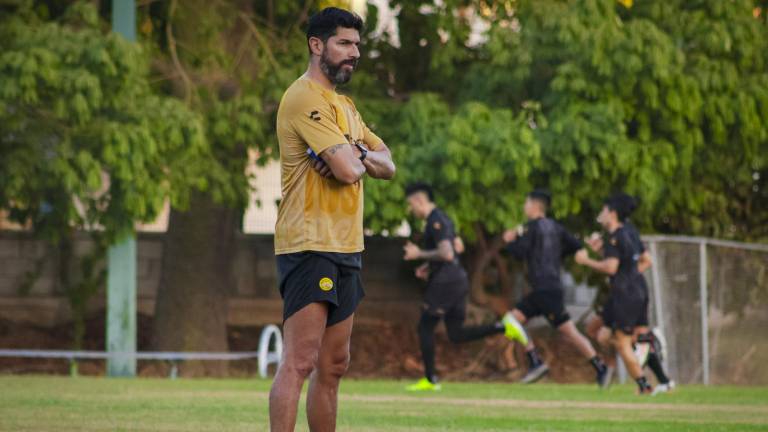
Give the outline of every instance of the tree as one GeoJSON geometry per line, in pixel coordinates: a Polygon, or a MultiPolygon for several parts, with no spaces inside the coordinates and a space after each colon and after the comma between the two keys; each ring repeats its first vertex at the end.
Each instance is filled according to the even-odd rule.
{"type": "Polygon", "coordinates": [[[175,99],[153,95],[148,82],[148,59],[144,50],[114,34],[104,32],[95,9],[88,4],[76,3],[58,21],[44,21],[34,13],[30,3],[24,3],[3,11],[0,29],[0,122],[0,208],[8,209],[12,218],[23,223],[31,222],[34,234],[58,246],[60,256],[60,281],[73,309],[75,321],[75,348],[79,347],[83,339],[85,303],[103,283],[103,255],[107,245],[134,229],[134,222],[155,220],[166,198],[179,207],[187,204],[191,190],[201,186],[200,160],[206,160],[207,148],[200,119],[175,99]],[[71,249],[75,230],[87,230],[97,247],[79,265],[71,249]]]}
{"type": "MultiPolygon", "coordinates": [[[[204,351],[227,351],[227,301],[234,288],[233,267],[236,234],[241,230],[243,214],[249,203],[253,177],[246,169],[250,157],[255,157],[260,164],[276,157],[276,140],[273,135],[273,117],[283,91],[300,73],[306,59],[306,50],[297,29],[309,11],[287,2],[268,2],[259,6],[246,2],[210,2],[196,1],[149,4],[139,10],[144,44],[151,47],[158,81],[158,91],[177,97],[203,118],[211,157],[206,163],[206,189],[193,195],[189,208],[172,207],[164,249],[162,277],[157,299],[154,327],[154,347],[159,350],[204,351]]],[[[185,364],[184,374],[224,373],[224,363],[190,363],[185,364]]]]}

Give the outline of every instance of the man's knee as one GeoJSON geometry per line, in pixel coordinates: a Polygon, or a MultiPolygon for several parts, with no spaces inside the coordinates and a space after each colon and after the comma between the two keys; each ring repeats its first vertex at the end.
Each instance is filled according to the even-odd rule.
{"type": "Polygon", "coordinates": [[[309,349],[284,357],[281,368],[285,368],[286,372],[293,373],[303,378],[307,377],[318,367],[318,350],[316,349],[312,350],[309,349]]]}
{"type": "Polygon", "coordinates": [[[574,336],[577,331],[575,326],[570,319],[559,323],[556,328],[558,332],[563,336],[568,337],[574,336]]]}
{"type": "Polygon", "coordinates": [[[606,328],[602,328],[597,331],[596,339],[599,345],[608,349],[611,345],[611,331],[606,328]]]}
{"type": "Polygon", "coordinates": [[[525,324],[527,321],[527,316],[520,310],[516,308],[512,311],[512,314],[517,321],[521,324],[525,324]]]}
{"type": "Polygon", "coordinates": [[[349,368],[351,358],[349,350],[340,350],[340,351],[328,356],[320,361],[318,365],[318,373],[327,378],[335,379],[339,379],[345,375],[349,368]]]}
{"type": "Polygon", "coordinates": [[[446,322],[446,333],[448,338],[451,343],[457,344],[463,342],[464,338],[462,332],[462,325],[454,323],[446,322]]]}

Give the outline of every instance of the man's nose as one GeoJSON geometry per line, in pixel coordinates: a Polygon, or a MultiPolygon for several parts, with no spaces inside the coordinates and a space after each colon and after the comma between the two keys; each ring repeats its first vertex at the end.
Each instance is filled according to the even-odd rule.
{"type": "Polygon", "coordinates": [[[352,45],[352,51],[349,56],[355,59],[359,59],[361,55],[360,52],[359,47],[356,45],[352,45]]]}

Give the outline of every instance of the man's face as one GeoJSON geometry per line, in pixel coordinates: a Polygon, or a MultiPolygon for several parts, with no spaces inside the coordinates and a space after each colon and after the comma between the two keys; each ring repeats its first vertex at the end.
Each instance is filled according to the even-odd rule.
{"type": "Polygon", "coordinates": [[[597,222],[605,229],[608,229],[612,220],[616,218],[616,213],[607,206],[603,206],[603,207],[597,218],[597,222]]]}
{"type": "Polygon", "coordinates": [[[535,208],[537,204],[531,199],[530,198],[526,198],[524,205],[524,212],[527,218],[531,219],[536,211],[535,208]]]}
{"type": "Polygon", "coordinates": [[[335,85],[345,84],[350,80],[359,60],[360,56],[359,46],[360,42],[360,37],[358,31],[354,29],[339,27],[335,35],[329,38],[323,46],[320,62],[321,69],[330,81],[335,85]]]}
{"type": "Polygon", "coordinates": [[[420,219],[424,219],[428,216],[426,212],[427,205],[429,201],[425,193],[421,192],[417,192],[408,196],[407,199],[409,210],[414,216],[420,219]]]}

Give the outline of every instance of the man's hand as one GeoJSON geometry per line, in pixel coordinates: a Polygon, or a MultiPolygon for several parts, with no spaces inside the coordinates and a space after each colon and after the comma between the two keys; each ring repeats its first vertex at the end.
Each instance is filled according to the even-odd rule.
{"type": "Polygon", "coordinates": [[[509,243],[513,242],[517,239],[518,235],[517,229],[507,229],[503,234],[502,238],[505,243],[509,243]]]}
{"type": "Polygon", "coordinates": [[[333,174],[330,168],[324,161],[320,160],[314,160],[313,163],[312,168],[321,176],[325,178],[332,178],[333,174]]]}
{"type": "Polygon", "coordinates": [[[408,240],[404,247],[404,260],[409,261],[420,259],[421,250],[418,246],[408,240]]]}
{"type": "Polygon", "coordinates": [[[589,260],[589,256],[587,250],[585,249],[581,249],[574,255],[575,262],[581,265],[585,265],[589,260]]]}
{"type": "Polygon", "coordinates": [[[460,255],[464,253],[465,249],[465,246],[463,241],[462,238],[457,236],[458,237],[454,237],[453,244],[454,249],[456,253],[460,255]]]}
{"type": "MultiPolygon", "coordinates": [[[[396,170],[389,148],[383,143],[379,144],[376,150],[371,150],[366,144],[362,143],[360,144],[368,150],[366,158],[362,161],[367,173],[371,178],[387,180],[393,178],[396,170]]],[[[363,154],[357,146],[353,146],[355,149],[355,153],[358,158],[363,154]]]]}
{"type": "Polygon", "coordinates": [[[586,244],[596,253],[601,253],[603,246],[603,238],[599,233],[595,232],[586,240],[586,244]]]}
{"type": "Polygon", "coordinates": [[[418,279],[426,281],[428,279],[429,275],[429,263],[424,263],[416,268],[415,271],[415,275],[418,279]]]}

